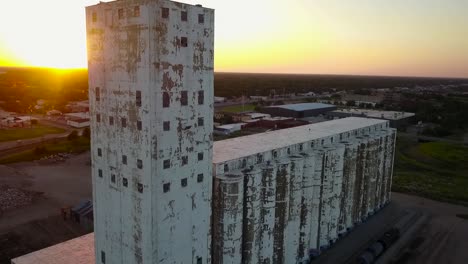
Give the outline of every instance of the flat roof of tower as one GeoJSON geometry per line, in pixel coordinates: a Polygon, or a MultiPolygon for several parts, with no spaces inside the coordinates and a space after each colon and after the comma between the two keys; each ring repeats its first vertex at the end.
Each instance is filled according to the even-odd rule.
{"type": "Polygon", "coordinates": [[[213,159],[213,163],[217,164],[236,159],[293,145],[329,136],[334,135],[361,128],[388,122],[384,120],[354,117],[351,117],[318,123],[286,129],[257,134],[214,142],[213,159]]]}
{"type": "Polygon", "coordinates": [[[41,250],[16,258],[12,260],[12,264],[83,264],[95,264],[94,237],[94,233],[90,233],[90,234],[67,241],[41,250]]]}

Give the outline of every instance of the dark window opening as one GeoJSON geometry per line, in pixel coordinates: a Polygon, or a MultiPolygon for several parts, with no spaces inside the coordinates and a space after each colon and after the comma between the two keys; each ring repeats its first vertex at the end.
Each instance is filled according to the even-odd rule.
{"type": "Polygon", "coordinates": [[[197,182],[199,183],[203,181],[203,174],[198,174],[197,178],[197,182]]]}
{"type": "Polygon", "coordinates": [[[127,157],[128,156],[124,155],[122,157],[122,163],[126,165],[127,165],[127,157]]]}
{"type": "Polygon", "coordinates": [[[183,187],[187,187],[188,183],[187,178],[185,178],[181,180],[181,186],[183,187]]]}
{"type": "Polygon", "coordinates": [[[139,17],[140,15],[140,7],[139,6],[135,6],[134,9],[134,15],[135,17],[139,17]]]}
{"type": "Polygon", "coordinates": [[[199,91],[198,94],[198,103],[199,105],[203,105],[204,103],[204,91],[199,91]]]}
{"type": "Polygon", "coordinates": [[[162,18],[166,18],[165,19],[169,18],[169,8],[162,8],[162,18]]]}
{"type": "Polygon", "coordinates": [[[181,105],[184,106],[188,105],[188,92],[186,91],[182,91],[181,94],[181,105]]]}
{"type": "Polygon", "coordinates": [[[303,144],[300,144],[299,146],[299,150],[302,151],[303,151],[303,144]]]}
{"type": "Polygon", "coordinates": [[[204,126],[204,119],[205,118],[202,117],[198,118],[198,126],[204,126]]]}
{"type": "Polygon", "coordinates": [[[171,163],[170,160],[164,160],[163,163],[163,168],[165,169],[169,169],[171,167],[171,163]]]}
{"type": "Polygon", "coordinates": [[[141,121],[137,121],[137,128],[140,132],[142,129],[142,122],[141,121]]]}
{"type": "Polygon", "coordinates": [[[124,17],[124,10],[123,9],[119,9],[118,12],[118,19],[123,19],[124,17]]]}
{"type": "Polygon", "coordinates": [[[96,87],[95,89],[95,93],[96,101],[100,101],[100,87],[96,87]]]}
{"type": "Polygon", "coordinates": [[[332,144],[334,142],[334,138],[332,136],[331,141],[332,144]]]}
{"type": "Polygon", "coordinates": [[[181,14],[181,20],[184,21],[188,21],[188,13],[186,11],[182,11],[181,14]]]}
{"type": "Polygon", "coordinates": [[[245,168],[247,165],[247,161],[248,160],[244,159],[242,161],[242,168],[245,168]]]}
{"type": "Polygon", "coordinates": [[[128,187],[128,179],[127,178],[123,178],[122,182],[124,187],[128,187]]]}
{"type": "Polygon", "coordinates": [[[315,147],[314,146],[314,142],[311,142],[311,148],[315,147]]]}
{"type": "Polygon", "coordinates": [[[136,106],[141,107],[142,105],[142,101],[141,96],[142,98],[141,91],[136,91],[136,106]]]}
{"type": "Polygon", "coordinates": [[[273,157],[276,158],[277,158],[278,154],[277,151],[273,151],[273,157]]]}
{"type": "Polygon", "coordinates": [[[137,162],[137,167],[138,169],[142,169],[143,168],[143,164],[142,160],[138,159],[137,162]]]}
{"type": "Polygon", "coordinates": [[[166,193],[170,191],[170,183],[166,183],[163,185],[163,189],[164,193],[166,193]]]}
{"type": "Polygon", "coordinates": [[[170,107],[170,96],[168,92],[164,92],[163,95],[163,108],[167,108],[170,107]]]}
{"type": "Polygon", "coordinates": [[[259,163],[259,164],[263,162],[263,155],[259,154],[257,156],[257,163],[259,163]]]}
{"type": "Polygon", "coordinates": [[[165,121],[164,123],[163,121],[163,130],[166,131],[170,131],[170,122],[169,121],[165,121]]]}
{"type": "Polygon", "coordinates": [[[98,171],[98,175],[101,179],[103,176],[103,172],[100,168],[98,171]]]}
{"type": "Polygon", "coordinates": [[[102,115],[98,114],[96,116],[96,121],[99,123],[101,120],[101,116],[102,115]]]}
{"type": "Polygon", "coordinates": [[[202,257],[197,257],[197,264],[202,264],[202,257]]]}
{"type": "Polygon", "coordinates": [[[189,164],[188,163],[188,156],[183,156],[182,159],[182,166],[189,164]]]}
{"type": "Polygon", "coordinates": [[[114,125],[114,118],[113,117],[109,117],[109,123],[110,125],[114,125]]]}
{"type": "Polygon", "coordinates": [[[229,171],[229,167],[228,164],[225,164],[224,167],[224,172],[228,172],[229,171]]]}
{"type": "Polygon", "coordinates": [[[138,186],[138,191],[139,193],[143,193],[143,188],[144,190],[143,184],[139,183],[138,186]]]}
{"type": "Polygon", "coordinates": [[[116,177],[113,173],[111,176],[111,180],[113,184],[114,183],[116,182],[116,177]]]}
{"type": "Polygon", "coordinates": [[[97,152],[98,150],[98,156],[101,157],[102,155],[102,149],[100,148],[98,148],[97,152]]]}
{"type": "Polygon", "coordinates": [[[321,145],[324,145],[324,140],[321,140],[321,145]]]}
{"type": "Polygon", "coordinates": [[[92,15],[92,22],[97,22],[97,13],[93,12],[92,15]]]}
{"type": "Polygon", "coordinates": [[[292,153],[291,152],[290,148],[288,148],[287,151],[288,154],[292,153]]]}
{"type": "Polygon", "coordinates": [[[101,261],[102,263],[106,263],[106,259],[105,252],[103,251],[101,251],[101,261]]]}
{"type": "Polygon", "coordinates": [[[202,24],[206,21],[205,20],[204,14],[199,14],[198,17],[198,21],[201,25],[202,24]]]}
{"type": "Polygon", "coordinates": [[[199,153],[198,154],[198,161],[202,161],[204,158],[204,154],[205,153],[201,152],[199,153]]]}
{"type": "Polygon", "coordinates": [[[181,37],[181,46],[184,47],[188,47],[188,41],[187,37],[181,37]]]}
{"type": "Polygon", "coordinates": [[[125,118],[122,118],[121,120],[122,126],[123,128],[127,127],[127,123],[125,118]]]}

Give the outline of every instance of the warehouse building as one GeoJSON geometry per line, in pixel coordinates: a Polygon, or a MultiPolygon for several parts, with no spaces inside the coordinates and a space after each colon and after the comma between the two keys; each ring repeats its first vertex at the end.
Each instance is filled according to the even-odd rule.
{"type": "Polygon", "coordinates": [[[348,109],[341,109],[333,111],[328,112],[325,116],[329,119],[334,119],[350,117],[358,117],[379,119],[386,120],[390,121],[390,127],[395,128],[403,128],[409,125],[413,120],[415,116],[415,113],[406,112],[390,111],[386,111],[367,109],[359,109],[352,108],[348,109]]]}
{"type": "Polygon", "coordinates": [[[213,263],[306,263],[310,256],[318,254],[336,242],[338,238],[382,208],[390,199],[395,137],[395,130],[390,128],[388,121],[357,118],[348,118],[215,142],[214,147],[214,156],[213,219],[213,263]]]}
{"type": "Polygon", "coordinates": [[[265,107],[261,109],[262,113],[270,114],[272,116],[290,117],[297,118],[304,118],[308,117],[317,116],[337,109],[338,108],[334,105],[319,103],[301,103],[299,104],[292,104],[273,106],[265,107]]]}

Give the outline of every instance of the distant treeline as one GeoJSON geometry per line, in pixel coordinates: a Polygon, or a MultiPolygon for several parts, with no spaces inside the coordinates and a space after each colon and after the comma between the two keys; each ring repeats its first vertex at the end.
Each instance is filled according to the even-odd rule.
{"type": "MultiPolygon", "coordinates": [[[[468,83],[468,80],[458,79],[391,77],[351,76],[327,75],[295,75],[273,74],[215,73],[215,96],[231,97],[259,95],[266,95],[290,93],[315,92],[329,91],[333,89],[340,90],[350,89],[365,92],[369,89],[376,88],[410,87],[432,85],[442,85],[468,83]]],[[[49,103],[48,108],[62,109],[67,102],[75,100],[86,100],[88,96],[88,83],[87,70],[61,70],[37,68],[0,68],[0,95],[1,107],[7,110],[25,113],[31,112],[38,99],[46,99],[49,103]]]]}

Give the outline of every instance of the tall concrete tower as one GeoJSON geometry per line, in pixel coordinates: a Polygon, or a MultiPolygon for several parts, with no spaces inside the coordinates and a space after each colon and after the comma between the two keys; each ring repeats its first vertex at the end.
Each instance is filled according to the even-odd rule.
{"type": "Polygon", "coordinates": [[[212,157],[214,28],[214,10],[165,0],[120,0],[86,7],[88,44],[90,109],[92,114],[92,163],[95,228],[96,263],[196,263],[210,263],[211,237],[212,157]]]}

